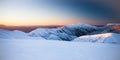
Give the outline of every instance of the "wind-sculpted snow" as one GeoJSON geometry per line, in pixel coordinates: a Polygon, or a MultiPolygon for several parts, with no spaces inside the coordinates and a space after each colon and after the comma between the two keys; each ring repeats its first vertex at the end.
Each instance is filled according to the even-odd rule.
{"type": "Polygon", "coordinates": [[[73,41],[80,42],[96,42],[103,43],[107,43],[120,44],[120,34],[114,33],[103,33],[105,34],[100,34],[92,35],[80,36],[80,37],[73,40],[73,41]]]}
{"type": "Polygon", "coordinates": [[[65,40],[70,41],[78,37],[78,36],[85,35],[92,32],[97,30],[97,27],[86,24],[80,23],[82,24],[75,24],[63,26],[64,27],[50,29],[46,28],[39,28],[29,33],[28,35],[32,37],[42,37],[46,39],[48,39],[51,40],[49,39],[54,40],[65,40]]]}

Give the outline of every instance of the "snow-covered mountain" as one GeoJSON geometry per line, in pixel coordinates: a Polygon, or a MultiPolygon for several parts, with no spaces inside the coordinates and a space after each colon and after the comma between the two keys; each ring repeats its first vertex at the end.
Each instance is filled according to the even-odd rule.
{"type": "Polygon", "coordinates": [[[105,33],[110,31],[112,31],[108,29],[108,30],[103,28],[99,28],[95,26],[87,25],[89,24],[85,24],[81,23],[83,24],[76,24],[64,26],[63,27],[50,29],[46,28],[39,28],[29,33],[27,33],[17,30],[12,31],[0,29],[0,60],[120,60],[120,53],[119,55],[120,47],[120,34],[116,33],[105,33]],[[101,44],[103,43],[116,43],[114,44],[101,44]],[[67,40],[65,41],[56,41],[58,40],[67,40]],[[91,43],[82,43],[84,42],[93,42],[91,43]],[[57,40],[55,41],[49,41],[51,40],[57,40]],[[95,35],[90,35],[90,33],[93,34],[95,35]],[[93,43],[95,42],[100,42],[98,43],[93,43]],[[101,32],[103,33],[102,35],[101,32]],[[103,32],[101,31],[105,31],[103,32]],[[98,34],[99,32],[100,34],[98,34]],[[69,40],[71,41],[68,41],[69,40]]]}
{"type": "Polygon", "coordinates": [[[43,39],[45,39],[41,37],[35,38],[28,36],[27,33],[17,30],[12,31],[0,29],[0,39],[40,39],[38,40],[43,39]]]}
{"type": "Polygon", "coordinates": [[[62,30],[66,33],[72,35],[78,36],[85,35],[92,32],[96,31],[98,28],[98,27],[87,24],[83,23],[79,23],[81,24],[73,24],[64,26],[62,30]]]}
{"type": "Polygon", "coordinates": [[[89,34],[92,34],[90,35],[97,34],[110,33],[120,33],[120,24],[108,24],[102,27],[98,27],[100,28],[96,31],[89,34]]]}
{"type": "Polygon", "coordinates": [[[90,25],[82,23],[78,24],[67,25],[62,27],[50,29],[46,28],[39,28],[27,34],[32,37],[42,37],[48,40],[65,40],[70,41],[78,37],[78,36],[85,35],[92,32],[97,30],[97,27],[95,26],[90,25]]]}
{"type": "Polygon", "coordinates": [[[0,29],[0,39],[26,39],[41,40],[58,40],[73,41],[71,40],[75,41],[88,42],[94,42],[109,43],[115,43],[119,44],[120,42],[119,40],[120,34],[114,33],[112,33],[113,31],[117,31],[108,27],[101,27],[101,28],[94,26],[82,23],[79,24],[75,24],[67,25],[62,27],[56,28],[50,28],[52,29],[46,28],[39,28],[28,33],[27,33],[17,30],[12,31],[0,29]],[[112,32],[110,33],[106,33],[108,32],[112,32]]]}
{"type": "Polygon", "coordinates": [[[28,32],[28,36],[33,37],[42,37],[46,39],[47,40],[71,40],[77,37],[75,36],[69,35],[63,32],[63,30],[62,32],[60,28],[55,28],[51,29],[45,28],[39,28],[35,30],[29,33],[28,32]]]}
{"type": "Polygon", "coordinates": [[[27,33],[17,30],[12,31],[0,29],[0,38],[4,38],[8,39],[6,38],[12,39],[16,39],[17,38],[22,39],[22,38],[26,39],[30,38],[28,39],[34,38],[35,39],[39,39],[54,40],[61,40],[70,41],[78,37],[78,36],[85,35],[89,33],[97,30],[97,27],[82,23],[81,24],[77,24],[67,25],[62,27],[49,29],[50,28],[39,28],[35,30],[31,31],[33,32],[27,33]]]}
{"type": "Polygon", "coordinates": [[[120,35],[120,34],[114,33],[103,33],[105,34],[101,34],[91,35],[81,36],[73,40],[73,41],[80,42],[94,42],[105,43],[109,43],[120,44],[120,37],[119,39],[120,35]]]}
{"type": "Polygon", "coordinates": [[[28,38],[27,34],[23,32],[18,30],[12,31],[0,29],[0,38],[8,39],[9,37],[9,39],[18,38],[28,38]]]}

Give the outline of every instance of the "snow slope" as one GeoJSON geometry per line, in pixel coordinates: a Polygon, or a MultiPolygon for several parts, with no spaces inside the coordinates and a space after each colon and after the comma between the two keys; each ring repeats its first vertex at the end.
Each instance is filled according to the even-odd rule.
{"type": "Polygon", "coordinates": [[[94,42],[105,43],[109,43],[120,44],[120,34],[114,33],[103,33],[105,34],[100,34],[92,35],[80,36],[80,37],[73,40],[73,41],[80,42],[94,42]]]}
{"type": "Polygon", "coordinates": [[[27,36],[24,32],[16,30],[17,31],[12,31],[0,29],[0,38],[8,39],[9,37],[9,39],[16,38],[27,38],[27,36]]]}
{"type": "Polygon", "coordinates": [[[119,53],[120,49],[120,45],[114,44],[110,44],[94,43],[72,42],[62,41],[58,41],[42,40],[11,40],[7,39],[9,40],[0,40],[0,60],[120,60],[120,55],[119,53]]]}
{"type": "Polygon", "coordinates": [[[0,39],[40,39],[38,40],[42,39],[43,40],[45,38],[39,37],[35,38],[28,36],[27,37],[27,33],[17,30],[12,31],[0,29],[0,39]]]}

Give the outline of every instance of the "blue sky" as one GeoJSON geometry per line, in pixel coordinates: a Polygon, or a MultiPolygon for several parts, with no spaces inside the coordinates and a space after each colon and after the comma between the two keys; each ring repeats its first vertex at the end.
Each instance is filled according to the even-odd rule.
{"type": "Polygon", "coordinates": [[[14,24],[23,25],[21,24],[22,22],[24,26],[27,22],[28,25],[54,25],[58,24],[60,25],[76,23],[83,22],[93,24],[99,24],[97,23],[102,24],[103,22],[103,24],[111,22],[120,22],[119,20],[120,18],[118,12],[115,11],[118,9],[114,9],[111,4],[110,6],[108,3],[100,3],[100,1],[80,0],[1,0],[0,3],[0,19],[1,23],[0,24],[11,25],[16,25],[14,24]]]}

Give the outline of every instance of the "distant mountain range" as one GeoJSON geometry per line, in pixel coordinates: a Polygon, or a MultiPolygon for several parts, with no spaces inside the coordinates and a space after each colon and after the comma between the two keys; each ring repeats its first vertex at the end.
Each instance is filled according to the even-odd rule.
{"type": "MultiPolygon", "coordinates": [[[[117,27],[118,28],[113,28],[116,27],[116,25],[108,26],[109,25],[105,26],[99,27],[83,23],[79,23],[81,24],[73,24],[60,27],[50,28],[46,27],[48,28],[39,28],[39,27],[34,30],[31,30],[33,31],[27,33],[17,30],[10,31],[8,30],[0,29],[0,39],[26,39],[41,40],[54,40],[69,41],[77,41],[84,42],[82,41],[87,42],[92,42],[107,43],[111,43],[120,44],[119,38],[120,34],[120,30],[118,24],[117,27]]],[[[27,27],[24,29],[27,30],[27,27]]]]}
{"type": "Polygon", "coordinates": [[[0,29],[11,30],[11,31],[16,30],[20,30],[25,32],[29,32],[38,28],[54,28],[64,26],[62,25],[55,25],[43,26],[10,26],[0,25],[0,29]]]}
{"type": "Polygon", "coordinates": [[[47,28],[39,28],[35,30],[31,31],[33,32],[28,33],[29,36],[34,37],[39,37],[39,36],[49,40],[61,40],[70,41],[76,38],[77,37],[84,35],[86,35],[94,31],[97,31],[98,27],[86,24],[82,23],[80,24],[76,24],[68,25],[61,27],[49,29],[47,28]]]}

